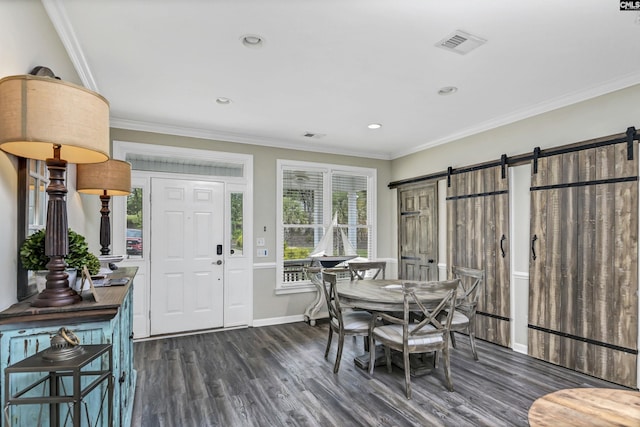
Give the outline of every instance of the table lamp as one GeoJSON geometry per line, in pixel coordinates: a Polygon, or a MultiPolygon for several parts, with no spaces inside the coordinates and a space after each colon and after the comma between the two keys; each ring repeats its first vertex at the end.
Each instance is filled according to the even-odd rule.
{"type": "Polygon", "coordinates": [[[52,78],[32,75],[19,75],[0,78],[0,149],[16,156],[45,161],[49,172],[48,198],[45,243],[45,254],[49,257],[46,287],[31,304],[37,307],[54,307],[70,305],[80,301],[82,297],[69,287],[65,259],[69,249],[66,198],[67,189],[64,182],[67,163],[95,163],[107,160],[110,143],[109,132],[109,105],[107,100],[98,94],[80,86],[52,78]]]}
{"type": "Polygon", "coordinates": [[[109,263],[122,261],[125,256],[109,256],[110,252],[109,247],[111,243],[110,210],[109,205],[111,196],[126,196],[130,194],[131,190],[131,166],[128,162],[111,159],[101,163],[89,164],[78,164],[76,179],[77,177],[76,187],[77,191],[88,194],[96,194],[100,196],[101,204],[100,240],[101,248],[101,255],[100,259],[102,266],[100,274],[106,274],[110,272],[108,267],[109,263]]]}

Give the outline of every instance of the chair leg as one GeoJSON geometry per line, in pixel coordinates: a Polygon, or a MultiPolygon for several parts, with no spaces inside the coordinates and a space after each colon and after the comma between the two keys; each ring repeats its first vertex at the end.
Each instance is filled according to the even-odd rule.
{"type": "Polygon", "coordinates": [[[447,384],[447,387],[448,391],[453,392],[453,386],[450,374],[450,364],[449,351],[448,347],[445,347],[442,352],[443,353],[444,365],[445,376],[447,384]]]}
{"type": "Polygon", "coordinates": [[[410,365],[410,360],[409,355],[411,355],[407,352],[403,352],[403,363],[405,375],[405,390],[407,399],[411,399],[410,373],[411,368],[410,365]]]}
{"type": "Polygon", "coordinates": [[[385,346],[384,350],[385,352],[385,356],[387,369],[388,373],[392,373],[392,365],[391,352],[390,348],[391,347],[385,346]]]}
{"type": "Polygon", "coordinates": [[[469,335],[470,344],[474,360],[479,361],[476,349],[475,340],[475,332],[470,332],[469,335]]]}
{"type": "Polygon", "coordinates": [[[369,351],[369,341],[368,336],[363,336],[364,342],[364,351],[367,352],[369,351]]]}
{"type": "Polygon", "coordinates": [[[340,333],[338,335],[338,346],[335,364],[334,363],[334,368],[333,372],[336,373],[338,372],[340,365],[341,358],[343,349],[344,339],[344,334],[340,333]]]}
{"type": "Polygon", "coordinates": [[[328,339],[324,357],[326,360],[328,357],[328,355],[330,348],[332,340],[333,330],[330,326],[329,328],[328,339]]]}
{"type": "Polygon", "coordinates": [[[451,343],[453,348],[456,348],[455,332],[452,329],[450,332],[451,343]]]}
{"type": "Polygon", "coordinates": [[[373,372],[375,365],[376,354],[375,349],[375,343],[374,339],[373,334],[370,334],[368,338],[368,344],[370,349],[373,349],[373,351],[370,351],[369,366],[369,374],[373,376],[373,372]]]}

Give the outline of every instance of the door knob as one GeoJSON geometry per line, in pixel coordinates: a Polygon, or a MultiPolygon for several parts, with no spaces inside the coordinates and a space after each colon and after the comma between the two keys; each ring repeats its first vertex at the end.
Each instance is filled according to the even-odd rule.
{"type": "Polygon", "coordinates": [[[223,261],[222,263],[222,260],[217,260],[216,264],[218,265],[222,265],[223,261]]]}
{"type": "Polygon", "coordinates": [[[434,260],[433,259],[429,259],[428,262],[429,263],[434,263],[434,260]]]}

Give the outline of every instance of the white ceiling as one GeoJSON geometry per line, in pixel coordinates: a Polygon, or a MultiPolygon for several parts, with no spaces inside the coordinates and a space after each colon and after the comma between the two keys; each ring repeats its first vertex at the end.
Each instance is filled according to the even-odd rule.
{"type": "Polygon", "coordinates": [[[620,11],[617,0],[167,0],[41,0],[85,85],[110,100],[112,126],[272,146],[391,159],[612,91],[640,83],[640,17],[638,12],[620,11]],[[463,56],[434,46],[458,29],[488,40],[485,44],[463,56]],[[241,43],[242,35],[255,34],[265,39],[261,48],[248,48],[241,43]],[[444,86],[457,86],[457,93],[446,96],[436,94],[444,86]],[[218,96],[233,100],[228,106],[215,103],[218,96]],[[369,123],[382,123],[382,129],[368,130],[369,123]],[[303,137],[306,132],[324,135],[318,138],[303,137]]]}

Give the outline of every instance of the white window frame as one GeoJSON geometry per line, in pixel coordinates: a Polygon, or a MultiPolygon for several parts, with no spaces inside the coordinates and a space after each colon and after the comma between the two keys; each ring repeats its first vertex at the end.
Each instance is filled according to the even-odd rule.
{"type": "MultiPolygon", "coordinates": [[[[47,174],[47,168],[43,160],[26,159],[27,165],[28,175],[26,188],[27,192],[26,197],[28,201],[28,209],[33,209],[33,222],[29,212],[27,212],[28,234],[31,235],[36,231],[45,228],[46,222],[46,208],[48,200],[48,193],[38,191],[42,185],[46,190],[49,184],[49,180],[47,174]],[[30,197],[30,178],[34,178],[35,182],[33,193],[33,201],[30,197]],[[34,164],[35,171],[31,169],[34,164]],[[43,174],[39,173],[42,169],[43,174]]],[[[65,170],[65,180],[67,179],[65,170]]]]}
{"type": "Polygon", "coordinates": [[[323,218],[325,231],[330,225],[332,220],[332,193],[331,176],[335,174],[365,176],[367,180],[367,216],[370,229],[370,248],[369,259],[375,259],[377,255],[377,170],[373,168],[356,167],[343,165],[277,159],[277,185],[276,206],[277,210],[276,223],[276,294],[281,294],[316,291],[315,287],[309,280],[292,283],[283,283],[284,257],[284,243],[283,208],[282,204],[283,198],[283,171],[288,170],[296,170],[323,173],[323,193],[324,213],[323,218]]]}

